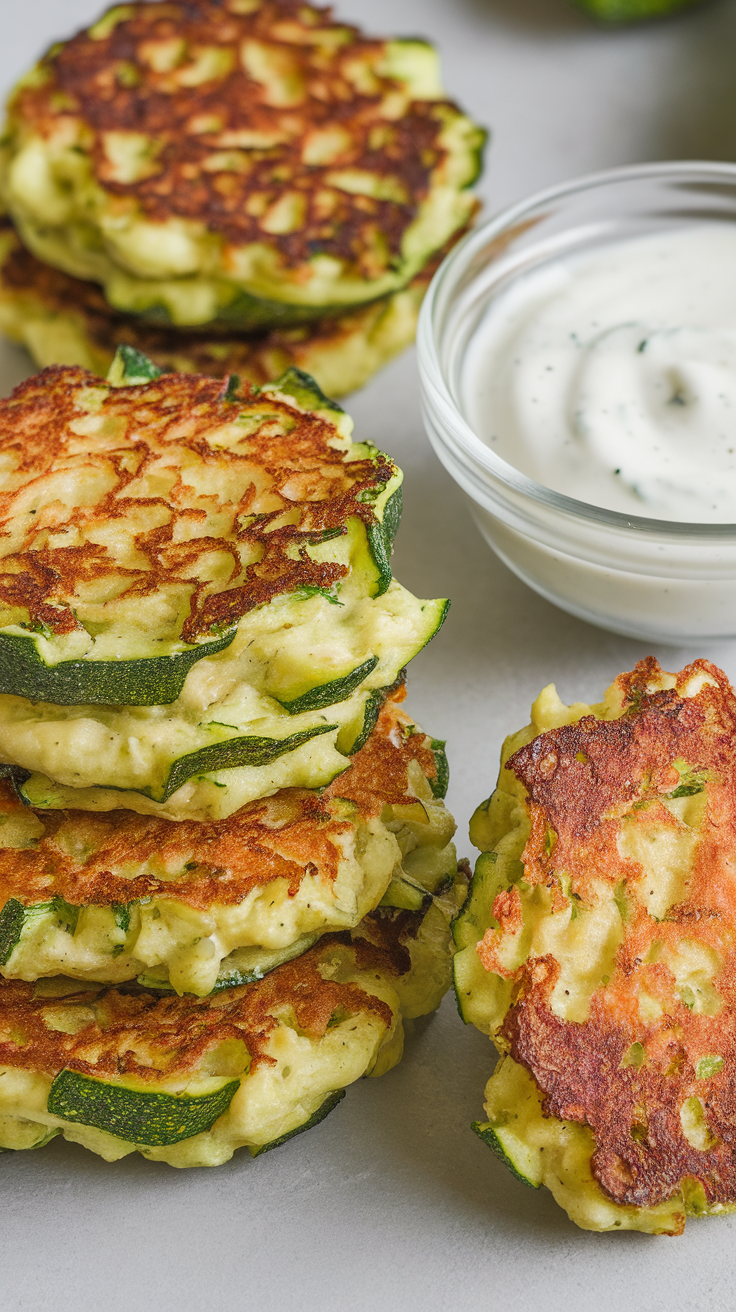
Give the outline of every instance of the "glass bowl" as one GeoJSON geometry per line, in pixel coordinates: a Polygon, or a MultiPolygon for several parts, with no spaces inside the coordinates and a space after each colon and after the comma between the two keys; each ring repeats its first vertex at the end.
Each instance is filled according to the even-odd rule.
{"type": "Polygon", "coordinates": [[[736,223],[736,165],[696,161],[653,164],[613,170],[569,182],[522,201],[473,231],[454,249],[437,272],[422,307],[417,339],[424,423],[431,442],[442,463],[467,496],[481,534],[498,555],[530,587],[575,616],[627,636],[676,644],[736,637],[736,524],[683,522],[632,516],[579,501],[538,484],[501,458],[475,434],[463,411],[461,377],[467,347],[491,299],[505,291],[513,280],[549,260],[581,253],[608,242],[703,222],[736,223]]]}

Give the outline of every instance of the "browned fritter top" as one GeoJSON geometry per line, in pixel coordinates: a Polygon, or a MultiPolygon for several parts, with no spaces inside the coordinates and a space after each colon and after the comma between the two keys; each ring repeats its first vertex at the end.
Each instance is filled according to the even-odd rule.
{"type": "MultiPolygon", "coordinates": [[[[702,1183],[708,1203],[736,1203],[736,698],[724,674],[704,660],[684,669],[671,689],[649,693],[646,685],[662,673],[651,657],[619,681],[626,710],[622,718],[607,722],[592,716],[542,735],[516,753],[508,764],[527,788],[532,829],[524,854],[525,882],[550,888],[555,911],[569,907],[568,895],[583,911],[597,881],[608,881],[622,912],[623,936],[612,973],[593,992],[589,1019],[577,1024],[554,1013],[550,998],[561,968],[553,955],[531,957],[516,974],[516,999],[502,1030],[512,1055],[530,1071],[542,1091],[546,1113],[590,1125],[595,1133],[594,1176],[618,1203],[648,1207],[672,1195],[687,1177],[702,1183]],[[649,850],[660,843],[662,878],[673,878],[683,865],[682,886],[660,917],[646,906],[657,877],[630,854],[649,850]],[[675,965],[696,958],[714,964],[701,978],[702,1003],[693,989],[678,984],[675,965]],[[699,798],[703,808],[697,823],[678,817],[676,799],[699,798]],[[689,1110],[703,1122],[694,1143],[681,1118],[689,1110]],[[709,680],[695,695],[682,696],[680,691],[700,673],[709,680]]],[[[513,922],[514,907],[499,904],[498,911],[513,922]]],[[[487,966],[495,970],[491,950],[487,966]]]]}
{"type": "Polygon", "coordinates": [[[197,375],[170,374],[144,385],[115,388],[81,368],[54,366],[25,381],[0,406],[0,604],[28,612],[28,621],[61,635],[81,628],[85,605],[98,604],[106,614],[123,603],[164,591],[190,610],[178,635],[188,642],[237,622],[243,615],[277,595],[309,587],[330,588],[349,572],[344,564],[310,558],[306,547],[343,534],[351,517],[376,522],[370,502],[396,471],[387,457],[348,460],[349,448],[328,419],[272,397],[257,398],[248,382],[233,392],[228,382],[197,375]]]}
{"type": "MultiPolygon", "coordinates": [[[[232,1040],[243,1042],[251,1058],[251,1068],[261,1063],[275,1064],[265,1048],[280,1016],[290,1016],[302,1033],[316,1039],[324,1035],[333,1016],[375,1015],[388,1027],[392,1021],[391,1008],[356,984],[323,978],[318,965],[341,938],[328,936],[309,952],[277,968],[260,981],[203,998],[164,996],[150,993],[135,986],[71,992],[61,1000],[35,996],[38,985],[0,979],[0,1064],[55,1076],[63,1068],[99,1078],[127,1076],[146,1082],[197,1073],[208,1056],[232,1040]],[[55,1028],[60,1009],[77,1013],[80,1029],[72,1035],[55,1028]]],[[[357,967],[372,966],[396,975],[390,953],[357,940],[354,950],[357,967]]],[[[407,931],[403,924],[396,923],[395,936],[407,931]]]]}
{"type": "MultiPolygon", "coordinates": [[[[386,806],[409,805],[415,800],[408,777],[409,763],[417,761],[428,780],[436,777],[436,763],[427,738],[400,708],[403,687],[388,700],[366,745],[354,757],[351,766],[322,793],[299,789],[283,789],[273,796],[253,802],[223,821],[173,821],[120,810],[107,813],[41,810],[34,812],[43,826],[43,835],[31,847],[0,847],[0,908],[12,897],[27,905],[57,896],[74,906],[124,904],[143,898],[172,899],[200,909],[241,902],[254,888],[278,879],[287,879],[292,897],[307,874],[329,882],[336,878],[343,855],[341,840],[356,825],[380,814],[386,806]],[[343,800],[353,803],[353,814],[346,815],[343,800]]],[[[21,806],[8,784],[0,782],[0,810],[6,817],[21,806]]]]}
{"type": "Polygon", "coordinates": [[[95,178],[119,203],[134,202],[155,222],[177,217],[201,222],[235,246],[265,240],[277,247],[287,265],[297,266],[321,251],[352,262],[365,278],[377,277],[400,250],[402,237],[428,190],[430,173],[443,158],[436,101],[406,101],[399,82],[379,73],[387,43],[362,37],[356,28],[332,22],[331,11],[295,0],[170,0],[121,6],[123,17],[103,36],[84,31],[49,52],[42,64],[52,76],[42,85],[22,84],[9,111],[45,136],[57,131],[64,118],[82,119],[95,178]],[[108,133],[128,130],[154,138],[157,148],[145,177],[125,182],[106,148],[108,133]],[[354,193],[335,184],[335,175],[346,169],[367,171],[387,180],[389,199],[354,193]],[[286,193],[299,195],[304,219],[295,232],[282,232],[265,217],[286,193]]]}

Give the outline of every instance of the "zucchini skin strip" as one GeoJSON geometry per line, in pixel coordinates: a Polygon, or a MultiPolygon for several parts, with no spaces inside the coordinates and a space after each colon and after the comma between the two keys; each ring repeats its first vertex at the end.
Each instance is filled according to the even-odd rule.
{"type": "Polygon", "coordinates": [[[189,670],[197,661],[220,652],[229,646],[236,636],[237,626],[233,626],[215,640],[169,656],[116,661],[69,661],[48,667],[40,657],[32,637],[24,638],[17,635],[0,634],[0,693],[61,705],[79,705],[90,704],[152,706],[172,703],[179,697],[189,670]]]}
{"type": "Polygon", "coordinates": [[[81,907],[69,904],[61,896],[55,896],[48,901],[25,904],[13,897],[7,901],[0,912],[0,966],[6,965],[20,940],[27,924],[48,913],[53,913],[57,918],[57,922],[72,935],[75,931],[81,907]]]}
{"type": "Polygon", "coordinates": [[[253,1158],[260,1156],[264,1153],[280,1146],[298,1135],[320,1123],[338,1104],[345,1097],[346,1089],[340,1089],[329,1095],[311,1117],[301,1125],[266,1144],[258,1148],[249,1150],[253,1158]]]}
{"type": "Polygon", "coordinates": [[[539,1184],[536,1184],[520,1171],[506,1152],[491,1122],[471,1122],[471,1128],[474,1132],[496,1155],[513,1176],[528,1187],[535,1189],[539,1189],[539,1184]]]}
{"type": "Polygon", "coordinates": [[[343,407],[325,394],[314,377],[305,371],[295,366],[289,366],[279,378],[265,385],[259,390],[267,393],[276,391],[293,398],[302,409],[331,411],[337,414],[345,414],[343,407]]]}
{"type": "Polygon", "coordinates": [[[257,767],[267,765],[282,755],[296,749],[313,738],[338,729],[337,725],[323,725],[310,729],[306,729],[282,739],[277,739],[255,736],[236,738],[213,744],[181,757],[174,761],[162,790],[157,794],[151,789],[138,790],[157,801],[164,802],[195,774],[205,774],[242,766],[257,767]]]}
{"type": "Polygon", "coordinates": [[[385,505],[382,519],[369,525],[367,529],[367,534],[370,550],[379,575],[375,596],[383,595],[388,589],[393,578],[390,559],[403,508],[403,490],[400,484],[389,498],[385,505]]]}
{"type": "Polygon", "coordinates": [[[445,799],[448,790],[450,778],[449,765],[445,749],[446,745],[445,740],[431,739],[430,747],[434,756],[437,772],[435,779],[429,781],[434,798],[445,799]]]}
{"type": "Polygon", "coordinates": [[[26,907],[18,900],[12,897],[4,906],[0,915],[0,966],[6,965],[21,937],[26,919],[26,907]]]}
{"type": "Polygon", "coordinates": [[[116,352],[106,380],[115,386],[140,385],[159,378],[163,372],[150,358],[138,349],[122,342],[117,347],[116,352]]]}
{"type": "Polygon", "coordinates": [[[123,1085],[112,1085],[65,1068],[54,1079],[47,1101],[48,1112],[65,1120],[95,1127],[129,1142],[151,1146],[167,1146],[210,1129],[214,1123],[228,1108],[240,1084],[240,1079],[230,1080],[220,1089],[200,1097],[134,1090],[123,1085]]]}
{"type": "Polygon", "coordinates": [[[289,701],[278,700],[280,705],[292,715],[304,713],[322,709],[348,699],[360,686],[363,681],[370,675],[380,661],[376,655],[371,657],[347,675],[311,689],[302,695],[289,701]]]}
{"type": "Polygon", "coordinates": [[[366,702],[362,729],[350,748],[350,756],[355,755],[364,747],[376,726],[382,708],[388,696],[403,683],[406,673],[405,667],[399,673],[394,683],[386,688],[379,688],[370,693],[366,702]]]}

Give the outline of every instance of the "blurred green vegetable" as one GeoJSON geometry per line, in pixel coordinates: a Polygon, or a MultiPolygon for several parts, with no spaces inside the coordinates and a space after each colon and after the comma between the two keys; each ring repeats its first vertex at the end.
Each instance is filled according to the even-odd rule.
{"type": "Polygon", "coordinates": [[[613,23],[623,23],[649,19],[668,15],[702,2],[702,0],[575,0],[579,7],[600,20],[613,23]]]}

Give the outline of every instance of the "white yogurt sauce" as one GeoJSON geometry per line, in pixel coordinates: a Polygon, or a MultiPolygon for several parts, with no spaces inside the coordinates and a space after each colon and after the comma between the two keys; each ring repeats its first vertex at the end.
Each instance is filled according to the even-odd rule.
{"type": "Polygon", "coordinates": [[[704,224],[611,243],[582,254],[546,263],[521,278],[491,302],[468,348],[462,375],[463,409],[474,431],[504,460],[547,487],[589,503],[630,514],[682,521],[736,522],[736,224],[704,224]]]}

